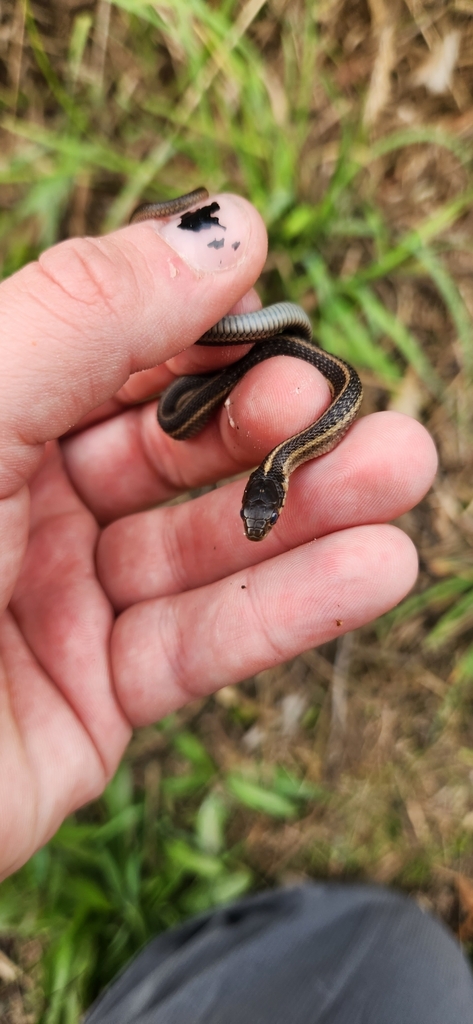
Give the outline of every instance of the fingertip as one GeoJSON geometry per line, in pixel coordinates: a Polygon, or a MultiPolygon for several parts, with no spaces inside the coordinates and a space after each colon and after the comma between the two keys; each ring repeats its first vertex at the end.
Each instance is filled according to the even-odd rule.
{"type": "Polygon", "coordinates": [[[417,557],[412,541],[395,526],[360,526],[305,545],[201,588],[178,594],[171,599],[148,599],[127,608],[116,620],[111,650],[116,689],[126,715],[135,725],[150,722],[191,700],[229,683],[234,683],[374,620],[399,603],[413,585],[417,572],[417,557]]]}
{"type": "Polygon", "coordinates": [[[331,400],[330,391],[326,380],[313,366],[303,360],[285,356],[276,356],[249,371],[228,396],[220,416],[220,428],[224,445],[229,454],[246,466],[248,461],[256,463],[277,444],[306,428],[320,416],[331,400]]]}
{"type": "Polygon", "coordinates": [[[171,250],[179,255],[187,264],[200,273],[218,273],[237,267],[263,243],[266,234],[262,220],[251,204],[239,196],[228,193],[219,193],[193,205],[189,209],[174,216],[152,217],[145,223],[164,240],[171,250]]]}
{"type": "Polygon", "coordinates": [[[418,494],[417,501],[423,497],[432,484],[438,469],[438,453],[433,438],[424,426],[418,421],[404,414],[392,411],[387,411],[381,415],[394,422],[394,427],[403,443],[404,452],[409,456],[405,463],[411,474],[414,485],[418,494]]]}
{"type": "MultiPolygon", "coordinates": [[[[218,206],[217,225],[204,224],[204,230],[182,230],[182,216],[144,221],[121,230],[137,248],[144,259],[146,270],[154,280],[159,272],[163,302],[168,291],[172,300],[167,312],[168,323],[172,324],[177,319],[180,325],[179,342],[170,356],[186,348],[185,322],[190,318],[193,324],[193,342],[240,302],[246,303],[246,297],[263,268],[267,252],[267,234],[261,216],[254,207],[240,196],[222,194],[208,198],[218,206]]],[[[259,300],[252,297],[248,302],[257,308],[259,300]]]]}
{"type": "Polygon", "coordinates": [[[390,572],[391,589],[388,608],[394,607],[406,596],[415,584],[418,576],[419,564],[418,552],[411,538],[400,528],[391,524],[382,524],[378,528],[381,532],[380,536],[384,542],[384,549],[389,559],[387,566],[390,572]]]}

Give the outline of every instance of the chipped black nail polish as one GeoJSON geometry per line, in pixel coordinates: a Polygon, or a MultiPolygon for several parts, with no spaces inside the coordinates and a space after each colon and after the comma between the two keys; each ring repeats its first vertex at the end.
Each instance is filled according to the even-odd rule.
{"type": "Polygon", "coordinates": [[[184,213],[181,217],[181,221],[177,226],[181,229],[197,232],[210,229],[213,226],[217,226],[226,231],[226,227],[220,224],[219,218],[212,215],[221,209],[217,202],[212,202],[210,205],[202,207],[194,211],[184,213]]]}

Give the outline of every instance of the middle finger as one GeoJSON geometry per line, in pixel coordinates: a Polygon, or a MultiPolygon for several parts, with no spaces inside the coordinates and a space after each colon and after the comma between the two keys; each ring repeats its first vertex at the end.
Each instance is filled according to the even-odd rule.
{"type": "Polygon", "coordinates": [[[313,366],[301,360],[288,357],[276,357],[252,368],[233,390],[220,414],[213,418],[198,436],[187,441],[176,441],[165,434],[156,421],[156,402],[132,409],[108,421],[97,424],[63,441],[62,445],[67,471],[79,495],[101,522],[106,522],[172,498],[183,491],[233,475],[259,463],[275,444],[305,428],[319,416],[331,400],[327,381],[313,366]]]}
{"type": "Polygon", "coordinates": [[[267,539],[260,543],[251,543],[244,537],[239,511],[244,482],[237,481],[191,502],[126,517],[112,524],[102,533],[97,552],[97,565],[101,582],[116,609],[121,610],[137,602],[193,589],[210,583],[318,537],[359,525],[387,522],[397,517],[418,502],[430,485],[436,468],[436,452],[430,436],[416,421],[396,413],[378,413],[358,421],[333,452],[300,468],[291,479],[286,505],[279,521],[267,539]]]}

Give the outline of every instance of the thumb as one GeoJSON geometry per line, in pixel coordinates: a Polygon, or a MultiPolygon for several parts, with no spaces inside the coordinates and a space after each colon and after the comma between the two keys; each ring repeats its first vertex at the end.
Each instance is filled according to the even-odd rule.
{"type": "Polygon", "coordinates": [[[0,381],[0,500],[18,491],[40,462],[44,442],[57,437],[115,393],[134,371],[145,369],[165,361],[194,342],[241,298],[259,276],[266,254],[266,233],[256,209],[240,197],[226,194],[207,200],[218,203],[218,212],[204,230],[180,230],[181,216],[133,224],[105,237],[74,239],[58,244],[0,286],[0,326],[2,341],[2,373],[0,381]]]}

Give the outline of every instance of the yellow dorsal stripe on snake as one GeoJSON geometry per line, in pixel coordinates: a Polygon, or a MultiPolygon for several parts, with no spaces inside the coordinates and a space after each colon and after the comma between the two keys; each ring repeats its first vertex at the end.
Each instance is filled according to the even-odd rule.
{"type": "MultiPolygon", "coordinates": [[[[247,354],[225,369],[211,374],[190,375],[179,378],[166,389],[159,400],[158,421],[163,430],[172,437],[183,440],[193,436],[201,430],[214,411],[250,368],[275,355],[288,355],[303,359],[318,369],[327,380],[333,399],[326,411],[310,426],[277,445],[250,476],[243,495],[241,514],[248,540],[261,540],[267,535],[276,522],[284,505],[290,474],[302,463],[326,453],[337,445],[356,416],[362,401],[362,386],[357,372],[345,361],[321,349],[313,342],[311,323],[303,309],[290,302],[281,302],[250,314],[226,316],[198,340],[198,345],[223,346],[256,342],[247,354]]],[[[217,203],[198,208],[208,197],[207,189],[200,189],[168,202],[142,204],[131,217],[131,223],[151,218],[165,218],[183,214],[194,208],[195,230],[199,229],[199,216],[205,217],[219,208],[217,203]]]]}

